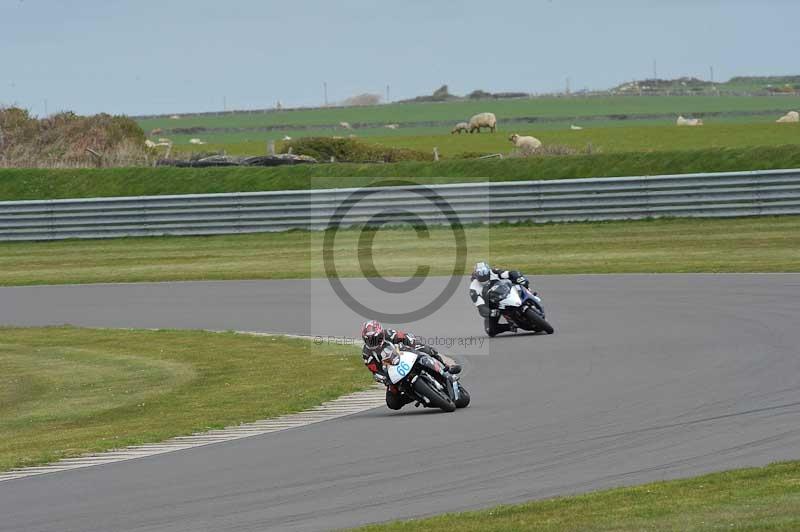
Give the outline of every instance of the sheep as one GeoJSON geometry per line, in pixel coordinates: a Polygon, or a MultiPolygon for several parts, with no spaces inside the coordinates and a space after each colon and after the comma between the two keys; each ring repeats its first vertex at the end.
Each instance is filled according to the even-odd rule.
{"type": "Polygon", "coordinates": [[[582,130],[583,128],[583,127],[572,124],[570,126],[571,131],[572,130],[582,130]]]}
{"type": "Polygon", "coordinates": [[[156,143],[149,139],[145,139],[145,146],[148,148],[153,148],[161,146],[168,147],[168,148],[172,146],[172,145],[171,141],[163,142],[160,138],[158,143],[156,143]]]}
{"type": "Polygon", "coordinates": [[[198,145],[206,144],[207,143],[198,138],[193,138],[189,140],[190,145],[191,144],[198,145]]]}
{"type": "Polygon", "coordinates": [[[288,136],[289,135],[285,135],[282,140],[284,141],[288,141],[292,140],[292,137],[288,136]]]}
{"type": "Polygon", "coordinates": [[[451,132],[451,134],[455,134],[456,133],[460,134],[465,131],[465,133],[469,131],[469,124],[466,122],[458,122],[454,127],[451,132]]]}
{"type": "Polygon", "coordinates": [[[169,143],[173,142],[170,140],[172,139],[162,137],[158,138],[158,142],[163,143],[169,143]]]}
{"type": "Polygon", "coordinates": [[[687,119],[682,116],[679,116],[676,121],[676,126],[702,126],[703,124],[702,119],[693,118],[691,119],[687,119]]]}
{"type": "Polygon", "coordinates": [[[169,118],[173,120],[177,120],[181,118],[179,115],[171,115],[169,118]]]}
{"type": "Polygon", "coordinates": [[[340,122],[339,125],[341,127],[348,130],[352,130],[353,129],[351,125],[347,122],[340,122]]]}
{"type": "Polygon", "coordinates": [[[522,153],[528,154],[532,153],[542,146],[542,142],[537,138],[530,136],[521,136],[515,133],[508,138],[522,153]]]}
{"type": "Polygon", "coordinates": [[[385,127],[384,128],[395,130],[399,128],[400,127],[399,124],[387,124],[383,126],[385,127]]]}
{"type": "Polygon", "coordinates": [[[790,111],[783,116],[776,120],[777,123],[795,123],[800,122],[800,114],[796,111],[790,111]]]}
{"type": "Polygon", "coordinates": [[[469,132],[472,133],[476,131],[480,134],[481,128],[486,127],[490,128],[490,129],[493,134],[496,130],[496,125],[497,121],[495,116],[493,113],[485,112],[474,115],[469,122],[469,132]]]}

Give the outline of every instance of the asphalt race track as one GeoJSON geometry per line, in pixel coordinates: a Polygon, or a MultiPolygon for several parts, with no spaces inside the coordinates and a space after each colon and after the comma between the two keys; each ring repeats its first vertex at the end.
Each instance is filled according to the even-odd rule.
{"type": "MultiPolygon", "coordinates": [[[[397,413],[382,408],[308,427],[132,461],[0,483],[0,531],[78,531],[319,530],[433,514],[676,477],[800,457],[800,274],[750,275],[663,275],[551,276],[534,278],[556,330],[553,336],[525,335],[499,337],[467,351],[464,381],[474,400],[469,408],[450,415],[408,407],[397,413]]],[[[0,324],[61,324],[124,327],[179,327],[273,331],[304,334],[356,335],[360,318],[346,308],[320,280],[0,288],[0,324]]],[[[481,336],[480,322],[462,287],[455,297],[433,315],[410,327],[420,335],[481,336]]],[[[380,305],[366,280],[345,283],[355,297],[380,305]]],[[[419,306],[427,290],[392,299],[397,308],[419,306]]]]}

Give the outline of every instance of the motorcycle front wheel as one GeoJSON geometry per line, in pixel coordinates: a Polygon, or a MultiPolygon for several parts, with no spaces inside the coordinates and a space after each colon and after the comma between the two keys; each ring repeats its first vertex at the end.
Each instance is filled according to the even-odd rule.
{"type": "Polygon", "coordinates": [[[525,312],[525,316],[529,322],[533,325],[533,330],[541,330],[549,334],[553,334],[554,328],[540,315],[533,309],[529,307],[525,312]]]}
{"type": "Polygon", "coordinates": [[[414,392],[421,397],[427,398],[430,402],[427,406],[438,408],[446,412],[452,412],[456,410],[456,406],[447,394],[441,391],[440,391],[427,382],[424,377],[420,376],[413,384],[414,392]]]}

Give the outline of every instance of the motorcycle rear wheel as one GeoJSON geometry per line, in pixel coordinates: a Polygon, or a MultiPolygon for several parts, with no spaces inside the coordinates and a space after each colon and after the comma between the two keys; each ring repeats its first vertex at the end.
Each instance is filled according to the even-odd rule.
{"type": "Polygon", "coordinates": [[[431,386],[421,375],[414,383],[413,386],[415,393],[430,400],[430,405],[424,405],[441,409],[446,412],[452,412],[456,410],[456,406],[450,398],[450,397],[431,386]]]}
{"type": "Polygon", "coordinates": [[[470,396],[468,392],[464,387],[459,384],[459,397],[455,404],[457,408],[464,408],[468,406],[470,402],[470,396]]]}

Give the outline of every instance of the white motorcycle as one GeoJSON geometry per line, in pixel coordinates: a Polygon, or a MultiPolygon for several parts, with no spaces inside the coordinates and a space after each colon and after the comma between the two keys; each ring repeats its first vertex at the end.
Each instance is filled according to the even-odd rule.
{"type": "Polygon", "coordinates": [[[514,284],[510,281],[504,279],[487,285],[483,290],[482,296],[491,309],[498,309],[507,322],[520,329],[537,332],[542,331],[551,335],[555,330],[546,320],[541,298],[520,284],[514,284]]]}
{"type": "Polygon", "coordinates": [[[440,362],[432,357],[416,351],[400,349],[395,345],[385,346],[382,356],[383,363],[392,384],[398,387],[400,392],[415,400],[415,406],[438,408],[446,412],[452,412],[457,408],[463,408],[469,405],[470,399],[469,393],[460,383],[459,376],[448,373],[440,362]]]}

